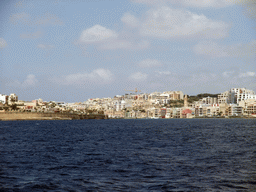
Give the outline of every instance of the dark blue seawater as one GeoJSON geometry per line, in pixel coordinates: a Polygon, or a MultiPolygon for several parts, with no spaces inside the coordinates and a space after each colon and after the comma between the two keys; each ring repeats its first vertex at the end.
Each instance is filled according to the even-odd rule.
{"type": "Polygon", "coordinates": [[[256,120],[244,119],[165,119],[161,120],[100,120],[56,121],[30,121],[0,122],[0,191],[107,191],[256,191],[256,120]]]}

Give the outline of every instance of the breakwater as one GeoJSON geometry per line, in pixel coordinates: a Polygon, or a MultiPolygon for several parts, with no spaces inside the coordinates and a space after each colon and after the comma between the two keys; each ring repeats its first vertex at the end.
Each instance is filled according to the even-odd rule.
{"type": "Polygon", "coordinates": [[[103,114],[88,114],[90,115],[84,114],[79,114],[61,113],[48,113],[30,112],[1,112],[0,115],[0,120],[4,121],[13,120],[69,120],[88,119],[107,119],[107,116],[103,114]]]}

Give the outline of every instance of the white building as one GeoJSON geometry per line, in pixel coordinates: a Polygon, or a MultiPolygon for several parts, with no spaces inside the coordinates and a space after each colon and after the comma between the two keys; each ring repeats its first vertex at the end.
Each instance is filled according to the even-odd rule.
{"type": "Polygon", "coordinates": [[[239,103],[239,101],[243,101],[244,100],[256,98],[255,92],[251,90],[249,90],[245,88],[233,88],[229,91],[229,95],[230,103],[239,103]]]}
{"type": "Polygon", "coordinates": [[[218,104],[226,103],[231,104],[235,104],[245,100],[252,99],[256,99],[256,96],[254,91],[246,89],[247,88],[233,88],[219,95],[218,96],[218,104]]]}
{"type": "Polygon", "coordinates": [[[14,93],[10,94],[10,96],[8,98],[8,103],[11,103],[19,101],[18,100],[18,96],[14,93]]]}
{"type": "Polygon", "coordinates": [[[219,95],[218,96],[218,104],[222,104],[229,103],[229,91],[226,91],[224,92],[219,95]]]}
{"type": "Polygon", "coordinates": [[[3,94],[0,94],[0,102],[4,104],[6,104],[8,101],[8,96],[3,94]]]}

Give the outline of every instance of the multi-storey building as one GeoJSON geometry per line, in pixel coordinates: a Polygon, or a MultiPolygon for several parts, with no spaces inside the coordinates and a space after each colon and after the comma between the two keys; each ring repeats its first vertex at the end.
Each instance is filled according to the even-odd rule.
{"type": "Polygon", "coordinates": [[[227,109],[228,111],[228,116],[242,116],[243,114],[243,107],[239,106],[236,104],[230,104],[227,109]]]}
{"type": "Polygon", "coordinates": [[[211,97],[207,96],[209,97],[205,97],[201,99],[203,105],[204,104],[211,104],[209,105],[217,104],[217,98],[211,97]]]}
{"type": "Polygon", "coordinates": [[[247,106],[247,113],[250,114],[255,115],[256,113],[256,102],[254,103],[252,103],[247,106]]]}
{"type": "Polygon", "coordinates": [[[170,101],[171,100],[183,100],[184,99],[184,95],[182,91],[171,91],[167,92],[163,92],[169,94],[170,101]]]}
{"type": "Polygon", "coordinates": [[[235,104],[248,99],[256,99],[256,96],[254,91],[246,89],[247,88],[233,88],[219,95],[218,96],[218,104],[226,103],[231,104],[235,104]]]}
{"type": "Polygon", "coordinates": [[[247,88],[232,88],[231,90],[230,88],[229,95],[229,99],[230,103],[239,103],[239,101],[248,100],[246,99],[251,99],[255,98],[256,100],[256,96],[254,91],[246,89],[247,88]]]}
{"type": "Polygon", "coordinates": [[[229,91],[226,91],[224,92],[219,95],[218,96],[218,104],[230,103],[229,102],[229,91]]]}
{"type": "Polygon", "coordinates": [[[8,98],[8,103],[10,104],[14,103],[18,101],[18,96],[14,93],[10,94],[10,96],[8,98]]]}

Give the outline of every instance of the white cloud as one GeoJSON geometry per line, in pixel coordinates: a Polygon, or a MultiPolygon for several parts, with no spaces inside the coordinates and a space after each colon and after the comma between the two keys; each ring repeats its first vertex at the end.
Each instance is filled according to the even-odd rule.
{"type": "Polygon", "coordinates": [[[249,72],[244,73],[240,73],[239,76],[240,78],[245,77],[256,77],[256,73],[254,72],[249,71],[249,72]]]}
{"type": "Polygon", "coordinates": [[[3,48],[5,48],[7,46],[7,42],[2,38],[0,38],[0,49],[3,48]]]}
{"type": "Polygon", "coordinates": [[[157,74],[162,75],[171,75],[173,73],[169,71],[165,71],[159,72],[161,71],[156,71],[157,74]]]}
{"type": "Polygon", "coordinates": [[[134,73],[129,76],[129,79],[137,81],[142,81],[146,80],[148,75],[144,73],[138,72],[134,73]]]}
{"type": "Polygon", "coordinates": [[[116,32],[106,28],[99,25],[96,25],[92,27],[83,31],[80,37],[79,42],[82,43],[91,43],[100,42],[105,40],[114,39],[118,37],[118,34],[116,32]]]}
{"type": "Polygon", "coordinates": [[[131,0],[131,2],[145,4],[151,5],[155,5],[161,3],[163,3],[167,0],[131,0]]]}
{"type": "Polygon", "coordinates": [[[235,72],[233,71],[226,71],[221,74],[225,77],[231,77],[229,76],[235,72]]]}
{"type": "Polygon", "coordinates": [[[109,50],[120,49],[129,49],[136,50],[148,48],[150,44],[148,41],[144,40],[137,42],[133,41],[135,40],[129,40],[131,41],[121,39],[117,39],[112,41],[111,41],[103,44],[98,47],[101,49],[109,50]]]}
{"type": "Polygon", "coordinates": [[[245,10],[246,8],[245,14],[254,20],[256,19],[256,5],[255,0],[243,0],[241,4],[245,7],[245,10]]]}
{"type": "Polygon", "coordinates": [[[35,24],[38,25],[63,25],[63,21],[60,19],[55,15],[50,13],[47,13],[43,15],[36,18],[35,20],[35,24]]]}
{"type": "Polygon", "coordinates": [[[112,81],[114,77],[110,70],[101,68],[94,70],[90,73],[79,73],[67,75],[66,77],[58,79],[56,79],[54,80],[58,82],[57,83],[68,85],[83,85],[95,83],[98,84],[103,84],[108,83],[112,81]]]}
{"type": "Polygon", "coordinates": [[[24,87],[28,87],[35,86],[36,85],[38,81],[35,76],[36,75],[31,74],[29,75],[28,75],[24,82],[23,82],[21,86],[24,87]]]}
{"type": "Polygon", "coordinates": [[[41,44],[40,44],[36,47],[38,48],[46,50],[52,49],[55,47],[53,45],[41,44]]]}
{"type": "Polygon", "coordinates": [[[203,73],[193,74],[192,73],[191,79],[188,81],[192,81],[190,82],[193,83],[197,82],[199,84],[203,82],[205,83],[208,82],[212,81],[217,79],[218,76],[214,73],[206,72],[201,72],[203,73]]]}
{"type": "Polygon", "coordinates": [[[162,63],[160,61],[151,59],[148,59],[144,60],[138,63],[138,66],[142,68],[146,68],[157,67],[161,67],[162,65],[162,63]]]}
{"type": "Polygon", "coordinates": [[[217,8],[224,7],[233,5],[236,3],[238,3],[242,1],[240,0],[131,0],[132,2],[146,4],[151,5],[166,4],[170,4],[186,6],[191,7],[199,7],[206,8],[204,7],[214,8],[212,7],[217,8]]]}
{"type": "Polygon", "coordinates": [[[20,38],[25,39],[34,39],[42,37],[43,33],[40,31],[39,31],[32,33],[28,33],[22,34],[21,33],[20,38]]]}
{"type": "MultiPolygon", "coordinates": [[[[106,28],[99,25],[96,25],[91,28],[84,30],[80,36],[79,40],[76,42],[81,45],[86,44],[94,44],[96,45],[98,49],[106,50],[125,49],[131,49],[135,50],[140,49],[144,49],[149,47],[149,42],[145,40],[136,41],[132,38],[126,37],[126,35],[121,36],[116,32],[112,30],[106,28]]],[[[84,49],[83,47],[80,48],[84,49]]]]}
{"type": "Polygon", "coordinates": [[[24,0],[20,1],[15,4],[15,7],[22,8],[23,8],[24,4],[24,0]]]}
{"type": "Polygon", "coordinates": [[[213,57],[224,57],[228,56],[227,52],[226,52],[224,47],[221,46],[214,42],[201,42],[197,44],[194,48],[194,52],[197,54],[209,55],[213,57]]]}
{"type": "Polygon", "coordinates": [[[242,57],[246,56],[248,57],[252,56],[256,56],[256,40],[254,40],[246,44],[225,45],[220,45],[216,43],[211,41],[207,42],[201,42],[197,44],[194,48],[194,52],[198,54],[211,56],[214,57],[242,57]]]}
{"type": "Polygon", "coordinates": [[[166,6],[155,9],[152,9],[147,12],[145,19],[140,27],[140,34],[143,36],[149,36],[153,37],[169,39],[174,38],[184,38],[217,39],[227,37],[228,33],[229,25],[221,21],[214,21],[210,19],[203,15],[198,15],[194,13],[187,11],[179,9],[174,9],[166,6]]]}
{"type": "Polygon", "coordinates": [[[256,40],[252,40],[251,42],[244,44],[242,44],[242,43],[226,47],[227,51],[230,56],[238,57],[239,55],[239,57],[246,56],[256,56],[256,40]]]}
{"type": "Polygon", "coordinates": [[[30,15],[24,12],[20,13],[12,14],[9,19],[11,23],[15,25],[20,24],[28,24],[31,20],[30,15]]]}
{"type": "Polygon", "coordinates": [[[216,8],[224,7],[233,5],[238,2],[240,1],[238,0],[188,0],[190,1],[184,0],[173,0],[169,2],[173,2],[173,3],[185,6],[194,7],[207,7],[211,8],[215,7],[216,8]]]}
{"type": "Polygon", "coordinates": [[[38,82],[38,80],[37,80],[35,75],[31,74],[29,74],[23,82],[21,82],[17,80],[16,80],[12,82],[7,84],[8,86],[22,88],[26,88],[36,86],[38,82]]]}
{"type": "Polygon", "coordinates": [[[130,14],[131,13],[125,13],[123,17],[121,19],[122,23],[123,22],[130,27],[137,27],[139,25],[139,21],[135,16],[130,14]]]}

